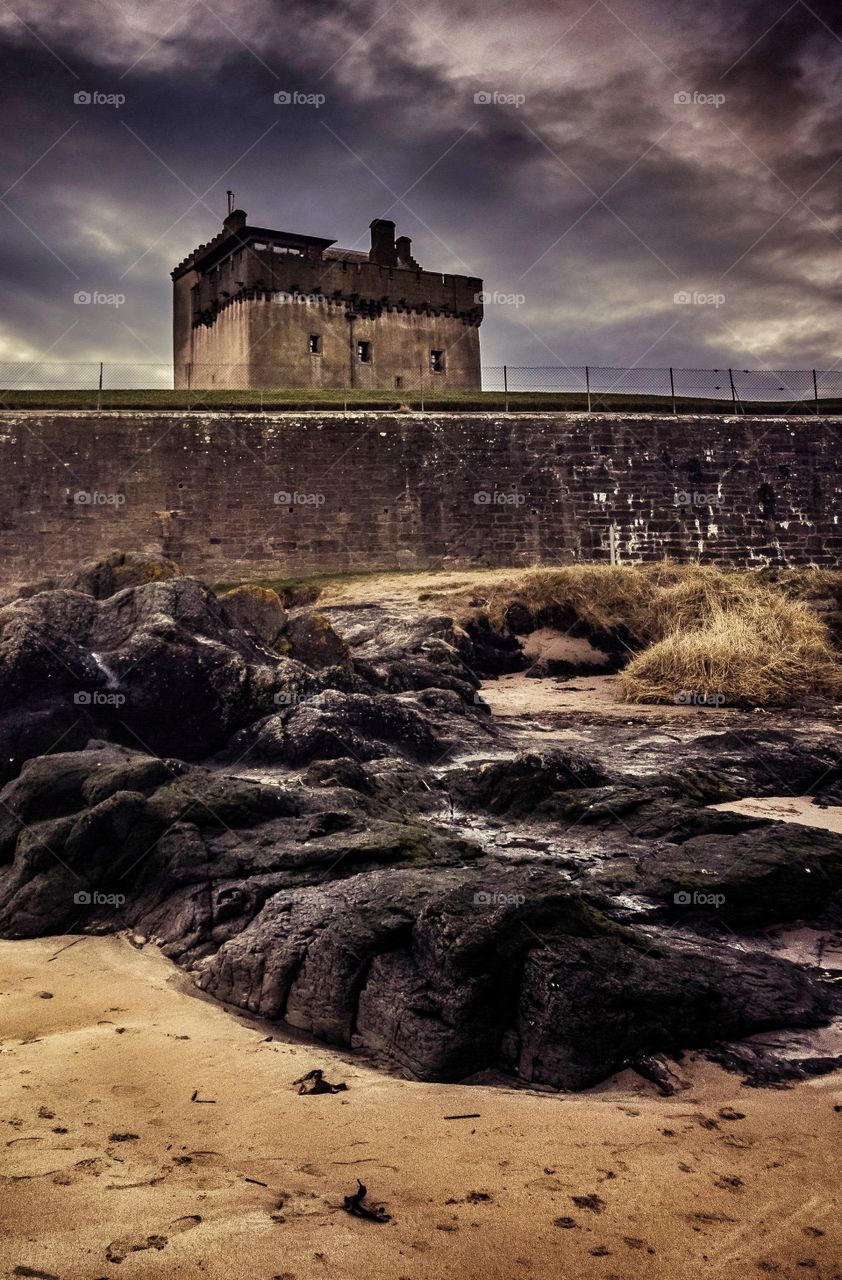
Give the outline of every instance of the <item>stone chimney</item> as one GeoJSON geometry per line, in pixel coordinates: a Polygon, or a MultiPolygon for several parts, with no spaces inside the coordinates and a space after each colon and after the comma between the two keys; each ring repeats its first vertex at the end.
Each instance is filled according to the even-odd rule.
{"type": "Polygon", "coordinates": [[[236,209],[227,215],[224,221],[224,226],[229,232],[234,233],[238,232],[247,224],[247,214],[242,210],[236,209]]]}
{"type": "Polygon", "coordinates": [[[411,250],[411,238],[407,236],[402,236],[397,238],[396,243],[396,256],[398,265],[406,267],[417,267],[417,264],[412,257],[411,250]]]}
{"type": "Polygon", "coordinates": [[[375,219],[370,223],[371,241],[371,248],[369,254],[370,261],[387,266],[396,266],[395,225],[393,221],[382,219],[375,219]]]}

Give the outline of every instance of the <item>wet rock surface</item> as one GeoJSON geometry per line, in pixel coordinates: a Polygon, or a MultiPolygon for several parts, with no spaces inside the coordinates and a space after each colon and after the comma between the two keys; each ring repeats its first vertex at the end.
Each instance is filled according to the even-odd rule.
{"type": "Polygon", "coordinates": [[[158,942],[211,995],[331,1042],[359,1048],[422,1078],[456,1080],[488,1072],[560,1088],[586,1088],[627,1065],[701,1046],[760,1081],[791,1078],[792,1063],[773,1065],[749,1038],[767,1030],[824,1028],[842,1017],[837,971],[780,950],[773,929],[804,924],[830,938],[842,929],[842,835],[709,808],[740,797],[808,792],[837,804],[842,766],[835,723],[820,718],[699,715],[662,725],[634,716],[608,723],[598,715],[493,718],[478,693],[483,674],[511,669],[523,656],[508,627],[498,635],[431,612],[344,606],[317,614],[252,588],[220,597],[200,582],[126,560],[87,569],[75,585],[36,590],[0,608],[0,733],[5,785],[0,795],[0,936],[11,938],[128,928],[158,942]]]}

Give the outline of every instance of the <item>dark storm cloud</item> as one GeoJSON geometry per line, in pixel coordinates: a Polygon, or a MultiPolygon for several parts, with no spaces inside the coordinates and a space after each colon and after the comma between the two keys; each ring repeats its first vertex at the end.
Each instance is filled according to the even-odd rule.
{"type": "Polygon", "coordinates": [[[245,7],[231,0],[154,0],[142,9],[90,0],[68,7],[42,0],[18,0],[0,19],[0,42],[9,68],[3,169],[4,285],[3,358],[48,349],[67,358],[147,360],[169,356],[169,269],[196,244],[216,233],[230,185],[253,220],[365,246],[369,219],[388,213],[412,239],[424,265],[482,275],[488,290],[525,299],[490,305],[482,335],[486,364],[598,363],[832,365],[839,359],[842,145],[839,140],[841,24],[831,0],[770,4],[618,3],[533,0],[517,10],[496,0],[261,3],[245,7]],[[322,108],[275,106],[274,92],[292,88],[326,95],[322,108]],[[79,289],[125,294],[125,305],[110,309],[73,304],[79,289]],[[126,94],[121,107],[75,105],[78,90],[126,94]],[[675,304],[674,296],[688,290],[726,297],[718,306],[675,304]],[[520,104],[475,102],[477,93],[523,95],[520,104]]]}

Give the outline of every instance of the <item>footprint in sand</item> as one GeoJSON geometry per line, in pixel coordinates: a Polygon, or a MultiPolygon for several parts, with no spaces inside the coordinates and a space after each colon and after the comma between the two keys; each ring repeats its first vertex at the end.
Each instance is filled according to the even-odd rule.
{"type": "Polygon", "coordinates": [[[154,1234],[139,1238],[124,1237],[111,1242],[107,1247],[106,1258],[110,1263],[120,1263],[131,1253],[144,1251],[150,1249],[163,1250],[169,1242],[170,1237],[195,1228],[201,1223],[202,1219],[199,1215],[191,1215],[174,1220],[166,1229],[168,1234],[154,1234]]]}
{"type": "Polygon", "coordinates": [[[579,1196],[571,1196],[572,1201],[577,1207],[591,1211],[597,1214],[602,1213],[606,1207],[606,1203],[596,1194],[579,1196]]]}
{"type": "Polygon", "coordinates": [[[744,1185],[742,1179],[735,1175],[719,1175],[714,1180],[714,1185],[721,1189],[730,1191],[735,1193],[743,1190],[744,1185]]]}

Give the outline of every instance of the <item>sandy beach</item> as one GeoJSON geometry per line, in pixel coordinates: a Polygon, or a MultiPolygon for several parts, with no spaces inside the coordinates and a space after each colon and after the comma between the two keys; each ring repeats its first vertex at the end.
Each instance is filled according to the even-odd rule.
{"type": "Polygon", "coordinates": [[[687,1280],[755,1274],[833,1280],[842,1275],[838,1175],[842,1077],[827,1076],[786,1090],[757,1090],[692,1055],[677,1069],[688,1086],[669,1099],[629,1072],[583,1095],[545,1094],[501,1088],[416,1083],[381,1073],[354,1056],[290,1039],[285,1032],[196,996],[187,978],[150,945],[139,947],[124,937],[1,942],[0,1200],[4,1230],[0,1246],[0,1275],[86,1280],[115,1276],[330,1280],[508,1280],[512,1277],[687,1280]],[[384,1225],[351,1217],[341,1207],[360,1177],[392,1219],[384,1225]],[[300,1097],[292,1082],[316,1066],[348,1089],[336,1094],[300,1097]]]}

